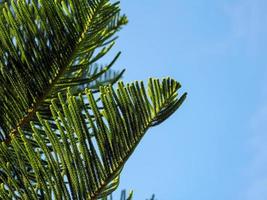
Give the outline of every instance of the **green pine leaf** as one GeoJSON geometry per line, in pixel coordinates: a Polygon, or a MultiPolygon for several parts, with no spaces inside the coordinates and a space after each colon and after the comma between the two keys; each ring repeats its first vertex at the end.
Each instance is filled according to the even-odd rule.
{"type": "Polygon", "coordinates": [[[28,128],[29,121],[32,120],[38,110],[43,110],[47,118],[51,116],[49,109],[46,103],[56,96],[58,92],[65,91],[67,87],[71,86],[73,91],[80,92],[82,88],[90,86],[94,88],[107,82],[115,82],[121,77],[122,73],[116,73],[111,76],[110,69],[117,57],[108,65],[103,67],[96,73],[90,74],[100,58],[102,58],[112,47],[116,38],[114,35],[127,21],[126,16],[120,16],[120,11],[118,3],[111,3],[107,0],[67,0],[63,1],[45,0],[36,1],[16,0],[11,0],[9,5],[6,3],[0,15],[0,108],[1,112],[0,119],[0,140],[9,140],[10,133],[16,133],[18,127],[24,128],[28,128]],[[101,79],[106,73],[108,77],[106,80],[101,79]],[[89,83],[95,81],[95,84],[89,83]]]}
{"type": "Polygon", "coordinates": [[[66,102],[59,93],[59,99],[54,99],[50,108],[53,115],[53,120],[45,120],[38,114],[39,123],[31,122],[32,135],[19,129],[20,137],[13,135],[11,142],[12,147],[8,149],[4,142],[0,148],[0,157],[1,161],[0,168],[3,174],[0,179],[7,187],[0,189],[0,195],[5,194],[13,189],[15,195],[19,197],[26,195],[28,199],[35,199],[43,193],[48,199],[52,197],[70,199],[96,199],[105,197],[118,187],[119,175],[124,165],[148,129],[153,126],[167,119],[173,112],[170,108],[177,109],[185,99],[186,93],[178,98],[178,90],[181,84],[167,77],[160,82],[159,79],[150,79],[146,92],[142,81],[125,85],[120,81],[116,90],[111,86],[105,86],[100,88],[100,101],[97,101],[91,90],[87,89],[81,94],[74,97],[69,89],[66,102]],[[11,155],[10,151],[19,152],[11,155]],[[19,162],[19,168],[14,164],[19,162]]]}
{"type": "MultiPolygon", "coordinates": [[[[10,0],[6,1],[0,0],[0,153],[0,199],[96,199],[112,199],[111,193],[119,186],[120,174],[125,164],[149,128],[153,127],[163,122],[177,110],[186,98],[186,94],[179,96],[178,91],[181,86],[178,82],[170,78],[158,79],[149,79],[147,90],[142,81],[124,85],[120,80],[125,70],[115,71],[111,69],[120,55],[119,51],[110,62],[105,65],[98,63],[112,48],[117,38],[115,34],[127,23],[127,18],[120,14],[119,2],[113,3],[108,0],[10,0]]],[[[124,190],[121,195],[121,200],[130,200],[133,196],[132,191],[128,196],[124,190]]]]}

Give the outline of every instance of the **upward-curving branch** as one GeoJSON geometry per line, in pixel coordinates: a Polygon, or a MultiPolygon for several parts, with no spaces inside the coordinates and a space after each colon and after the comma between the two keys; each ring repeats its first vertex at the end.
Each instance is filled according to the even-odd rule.
{"type": "Polygon", "coordinates": [[[147,92],[145,91],[143,83],[135,82],[126,86],[120,81],[116,91],[111,86],[101,87],[100,97],[101,101],[97,102],[93,96],[91,90],[86,89],[83,95],[73,96],[69,90],[66,103],[59,93],[59,98],[60,104],[56,104],[57,100],[54,99],[50,108],[53,115],[53,126],[38,114],[39,124],[31,123],[33,137],[26,137],[27,133],[19,128],[20,138],[13,137],[11,143],[15,154],[13,155],[8,151],[7,146],[3,143],[0,149],[0,169],[3,169],[4,176],[0,177],[6,184],[6,188],[1,188],[0,193],[6,195],[10,196],[12,191],[12,197],[19,198],[24,196],[30,199],[39,199],[44,193],[48,199],[54,197],[58,199],[96,199],[106,196],[116,188],[119,182],[118,177],[125,163],[136,147],[148,128],[160,123],[169,117],[182,103],[187,95],[185,94],[178,98],[178,91],[180,84],[169,78],[163,79],[161,83],[158,79],[150,79],[147,92]],[[15,166],[15,162],[19,164],[19,168],[14,171],[11,166],[15,166]],[[99,110],[97,104],[101,104],[104,108],[99,110]],[[89,102],[88,106],[85,102],[89,102]]]}
{"type": "MultiPolygon", "coordinates": [[[[27,128],[30,120],[34,120],[35,113],[39,110],[43,110],[49,108],[43,103],[51,100],[59,91],[63,91],[69,86],[69,82],[74,82],[77,84],[72,89],[78,88],[86,84],[84,80],[87,71],[102,57],[108,52],[113,45],[113,35],[123,25],[128,22],[125,16],[119,16],[120,10],[117,3],[112,4],[107,0],[77,0],[53,1],[42,0],[38,1],[12,0],[10,4],[6,4],[0,16],[0,60],[0,109],[2,114],[0,116],[0,140],[4,140],[8,141],[10,133],[16,133],[18,128],[27,128]],[[98,51],[99,47],[103,49],[98,51]]],[[[90,81],[96,80],[103,74],[108,72],[113,63],[107,67],[104,67],[98,75],[90,79],[90,81]]],[[[121,73],[118,73],[115,80],[121,77],[121,73]]]]}
{"type": "MultiPolygon", "coordinates": [[[[186,97],[186,93],[178,97],[180,84],[171,78],[157,79],[148,79],[147,91],[142,81],[125,85],[118,81],[123,75],[124,70],[116,72],[110,70],[120,54],[119,52],[107,65],[98,64],[99,60],[110,51],[116,38],[115,34],[127,21],[126,17],[120,15],[119,3],[112,3],[108,0],[10,0],[4,2],[0,0],[0,141],[0,199],[21,199],[26,200],[49,199],[81,200],[86,199],[93,200],[100,199],[105,200],[118,187],[120,174],[126,162],[148,129],[159,124],[165,120],[178,109],[186,97]],[[113,88],[116,83],[117,89],[113,88]]],[[[126,199],[126,194],[122,193],[122,199],[126,199]]],[[[127,200],[132,198],[131,192],[127,200]]]]}

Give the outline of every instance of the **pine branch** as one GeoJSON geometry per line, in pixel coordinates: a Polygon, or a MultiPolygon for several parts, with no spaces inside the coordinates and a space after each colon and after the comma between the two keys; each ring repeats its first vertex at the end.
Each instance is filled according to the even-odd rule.
{"type": "MultiPolygon", "coordinates": [[[[78,87],[84,85],[82,77],[78,77],[91,65],[108,52],[113,44],[108,41],[121,26],[127,22],[125,16],[119,17],[119,9],[117,3],[111,5],[107,0],[91,1],[82,0],[76,1],[69,0],[60,2],[48,1],[40,1],[40,4],[33,1],[25,2],[27,1],[11,1],[11,5],[6,5],[3,13],[0,17],[0,42],[1,40],[0,52],[4,55],[0,60],[0,86],[0,110],[4,113],[0,118],[0,139],[10,142],[10,133],[17,133],[18,127],[23,128],[29,126],[29,121],[34,119],[35,113],[40,109],[44,109],[43,103],[48,101],[56,95],[58,91],[66,90],[68,86],[64,78],[70,78],[75,79],[78,87]],[[104,47],[98,54],[94,54],[99,47],[111,44],[108,48],[104,47]],[[21,35],[21,29],[25,30],[21,35]],[[77,64],[81,66],[75,68],[77,64]],[[73,69],[72,73],[68,72],[73,69]],[[17,85],[21,85],[20,89],[17,85]]],[[[110,67],[107,69],[103,69],[102,73],[106,73],[110,67]]]]}
{"type": "Polygon", "coordinates": [[[91,91],[86,88],[85,95],[73,96],[69,91],[66,102],[62,99],[62,95],[59,96],[60,102],[60,106],[53,101],[50,107],[57,129],[52,128],[50,124],[39,115],[39,125],[32,122],[31,124],[33,135],[28,135],[19,128],[20,137],[16,137],[12,136],[11,144],[14,152],[21,152],[19,153],[10,153],[10,149],[5,145],[0,146],[0,167],[4,176],[0,177],[7,187],[0,189],[0,195],[13,191],[20,196],[26,195],[30,199],[36,199],[34,195],[41,195],[41,191],[49,198],[54,195],[57,200],[63,197],[67,199],[97,199],[106,196],[114,190],[118,184],[118,177],[125,163],[149,128],[165,120],[176,110],[180,107],[186,96],[185,94],[178,98],[178,91],[180,84],[170,78],[163,79],[161,83],[158,79],[150,79],[147,92],[145,91],[143,82],[124,85],[121,81],[116,91],[110,86],[102,87],[100,94],[100,102],[96,101],[91,91]],[[29,177],[29,173],[33,178],[30,182],[35,183],[30,186],[28,182],[24,177],[29,177]],[[103,109],[99,110],[97,104],[102,104],[103,109]],[[36,192],[32,195],[31,186],[36,192]],[[15,163],[21,163],[17,169],[15,163]],[[89,102],[90,109],[85,105],[89,102]],[[54,135],[56,130],[59,135],[54,135]]]}
{"type": "MultiPolygon", "coordinates": [[[[177,110],[185,99],[186,94],[178,97],[179,83],[169,78],[163,79],[161,83],[158,79],[149,79],[147,92],[142,82],[136,82],[125,86],[122,82],[118,82],[118,89],[114,90],[112,86],[121,78],[124,71],[112,73],[111,68],[121,53],[118,53],[110,63],[102,68],[97,62],[110,51],[116,38],[114,34],[127,22],[126,16],[120,16],[120,10],[117,2],[112,4],[109,0],[12,0],[4,4],[0,2],[0,7],[3,11],[0,16],[0,142],[0,199],[100,199],[104,199],[118,187],[121,170],[148,129],[161,123],[177,110]]],[[[133,198],[131,193],[128,199],[133,198]]],[[[125,195],[121,197],[126,199],[125,195]]]]}

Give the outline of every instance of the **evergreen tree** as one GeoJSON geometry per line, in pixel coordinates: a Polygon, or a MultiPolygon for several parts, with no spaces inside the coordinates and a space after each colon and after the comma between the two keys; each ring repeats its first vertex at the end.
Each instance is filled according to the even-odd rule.
{"type": "MultiPolygon", "coordinates": [[[[146,88],[142,81],[125,84],[120,80],[125,70],[113,71],[112,67],[120,54],[119,52],[108,65],[102,65],[98,62],[110,51],[116,39],[116,32],[127,23],[127,18],[120,14],[119,3],[113,3],[108,0],[12,0],[0,2],[0,123],[0,199],[23,199],[27,200],[44,199],[106,199],[118,187],[120,174],[124,165],[148,129],[161,123],[177,110],[187,95],[178,96],[179,83],[171,78],[156,79],[150,77],[146,88]]],[[[132,199],[132,193],[128,197],[124,191],[120,199],[132,199]]]]}

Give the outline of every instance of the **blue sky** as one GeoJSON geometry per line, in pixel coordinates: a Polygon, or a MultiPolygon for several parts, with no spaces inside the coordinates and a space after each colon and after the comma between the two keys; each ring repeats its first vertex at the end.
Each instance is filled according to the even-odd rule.
{"type": "Polygon", "coordinates": [[[267,54],[267,0],[262,0],[158,0],[142,1],[121,1],[122,11],[128,15],[129,23],[120,33],[115,50],[122,50],[122,55],[115,68],[127,68],[124,81],[145,80],[149,77],[161,77],[170,76],[180,81],[183,87],[182,91],[188,91],[188,97],[182,108],[161,125],[150,130],[125,166],[121,179],[120,189],[125,188],[134,190],[136,200],[145,199],[155,193],[158,200],[263,200],[267,199],[267,54]]]}

